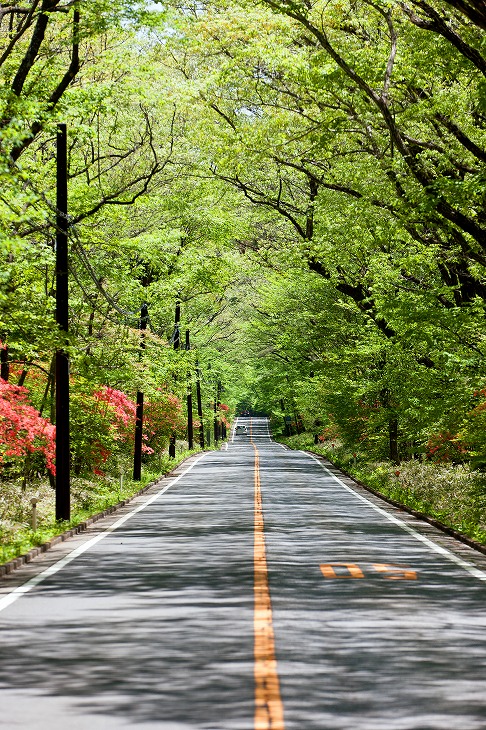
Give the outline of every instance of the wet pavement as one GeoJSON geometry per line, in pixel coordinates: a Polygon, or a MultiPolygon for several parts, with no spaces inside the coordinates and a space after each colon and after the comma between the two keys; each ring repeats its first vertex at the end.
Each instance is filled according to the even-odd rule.
{"type": "Polygon", "coordinates": [[[343,477],[340,481],[321,461],[301,452],[292,452],[270,441],[266,419],[241,419],[250,433],[232,437],[226,450],[206,454],[186,464],[177,480],[169,479],[117,515],[14,573],[0,583],[0,726],[7,728],[90,730],[124,728],[179,730],[366,730],[478,730],[486,727],[486,558],[376,498],[343,477]],[[26,580],[40,581],[25,593],[26,580]]]}

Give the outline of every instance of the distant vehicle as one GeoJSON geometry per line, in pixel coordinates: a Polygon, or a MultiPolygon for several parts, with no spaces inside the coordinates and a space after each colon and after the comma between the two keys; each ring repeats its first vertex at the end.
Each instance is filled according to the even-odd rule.
{"type": "Polygon", "coordinates": [[[245,425],[238,424],[235,428],[235,435],[247,435],[247,429],[245,425]]]}

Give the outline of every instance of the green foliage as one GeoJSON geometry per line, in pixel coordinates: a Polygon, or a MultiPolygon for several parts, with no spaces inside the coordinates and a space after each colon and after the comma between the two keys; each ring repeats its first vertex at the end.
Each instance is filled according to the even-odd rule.
{"type": "Polygon", "coordinates": [[[483,471],[486,469],[486,389],[482,388],[474,392],[474,406],[469,412],[462,425],[460,432],[460,438],[467,448],[472,457],[472,464],[483,471]]]}
{"type": "Polygon", "coordinates": [[[170,39],[172,66],[186,92],[202,110],[199,122],[189,130],[207,158],[216,179],[224,180],[260,210],[261,228],[256,244],[244,252],[254,266],[252,289],[237,342],[226,351],[238,365],[239,402],[279,415],[282,401],[286,415],[313,429],[315,421],[337,424],[344,442],[367,450],[376,459],[397,448],[402,459],[423,451],[433,433],[457,433],[470,406],[470,395],[484,371],[484,305],[486,297],[483,218],[484,189],[484,118],[481,113],[481,31],[452,8],[409,10],[398,3],[318,3],[312,6],[274,2],[220,2],[215,0],[194,14],[183,13],[177,20],[178,32],[170,39]],[[429,10],[456,28],[461,45],[431,26],[429,10]]]}
{"type": "Polygon", "coordinates": [[[403,460],[425,452],[431,439],[442,437],[441,452],[455,459],[486,460],[483,411],[471,394],[485,383],[486,254],[484,244],[484,45],[480,28],[451,6],[338,0],[310,4],[262,0],[212,0],[192,8],[141,2],[90,0],[47,15],[4,13],[0,24],[5,33],[0,100],[0,242],[4,264],[0,272],[0,338],[8,344],[12,380],[24,378],[35,406],[53,419],[52,355],[61,347],[70,351],[72,381],[73,450],[77,471],[105,466],[108,474],[129,458],[130,438],[116,429],[116,414],[92,395],[102,387],[122,391],[131,402],[142,389],[153,426],[146,442],[155,464],[171,435],[185,433],[181,409],[198,367],[203,394],[203,422],[211,426],[218,389],[231,410],[248,407],[333,439],[347,453],[403,460]],[[67,122],[69,143],[70,329],[68,343],[55,326],[55,134],[58,121],[67,122]],[[150,320],[141,349],[139,320],[141,304],[148,304],[150,320]],[[185,332],[190,331],[191,352],[184,350],[185,332]],[[41,42],[32,54],[26,52],[35,37],[41,42]],[[175,350],[177,327],[182,347],[175,350]]]}

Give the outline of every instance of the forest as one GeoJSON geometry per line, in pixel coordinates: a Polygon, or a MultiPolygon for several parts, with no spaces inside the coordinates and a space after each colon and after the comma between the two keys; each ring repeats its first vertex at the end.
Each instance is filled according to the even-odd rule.
{"type": "Polygon", "coordinates": [[[169,446],[182,458],[188,447],[188,409],[193,412],[194,442],[209,449],[242,410],[269,414],[274,435],[293,447],[315,449],[382,492],[437,518],[486,543],[486,172],[486,10],[482,0],[217,0],[154,2],[131,0],[20,0],[0,3],[0,231],[2,251],[0,274],[0,562],[60,531],[52,513],[55,476],[55,361],[60,349],[69,357],[73,523],[140,488],[131,479],[137,393],[144,392],[143,483],[170,469],[169,446]],[[68,166],[69,333],[56,324],[56,237],[59,229],[56,190],[56,147],[59,125],[66,125],[68,166]],[[39,525],[29,524],[32,498],[39,501],[39,525]],[[147,311],[141,348],[141,310],[147,311]]]}

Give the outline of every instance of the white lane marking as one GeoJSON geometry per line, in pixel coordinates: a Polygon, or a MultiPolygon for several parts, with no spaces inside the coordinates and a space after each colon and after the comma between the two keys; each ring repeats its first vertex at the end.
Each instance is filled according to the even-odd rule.
{"type": "Polygon", "coordinates": [[[203,454],[179,476],[174,479],[162,489],[141,505],[122,517],[105,530],[73,550],[64,557],[20,586],[17,587],[0,599],[0,611],[3,610],[51,576],[58,572],[105,537],[115,531],[136,514],[140,512],[154,502],[183,477],[207,455],[203,454]]]}
{"type": "Polygon", "coordinates": [[[345,484],[337,477],[316,457],[301,450],[301,453],[311,458],[315,461],[336,481],[346,490],[352,494],[357,498],[368,505],[374,510],[385,517],[390,521],[436,552],[464,569],[479,580],[486,582],[486,573],[480,570],[453,553],[437,544],[428,538],[422,535],[403,521],[390,514],[383,509],[377,506],[345,484]]]}

